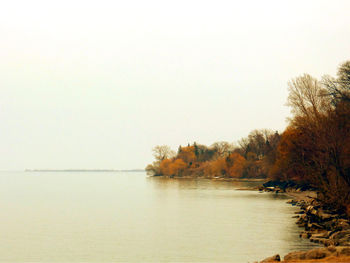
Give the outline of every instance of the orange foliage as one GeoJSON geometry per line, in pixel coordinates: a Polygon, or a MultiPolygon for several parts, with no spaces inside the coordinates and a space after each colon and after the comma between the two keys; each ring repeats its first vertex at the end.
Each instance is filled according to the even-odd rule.
{"type": "Polygon", "coordinates": [[[164,159],[160,164],[160,173],[165,176],[182,176],[183,171],[187,168],[187,164],[181,159],[174,159],[176,160],[170,159],[164,159]]]}
{"type": "Polygon", "coordinates": [[[147,171],[154,174],[169,176],[181,176],[186,175],[195,176],[245,178],[260,178],[268,175],[272,179],[305,182],[318,189],[320,200],[333,207],[340,208],[350,216],[350,98],[350,60],[340,66],[337,79],[328,77],[320,81],[306,74],[292,80],[289,84],[288,104],[291,108],[294,115],[290,120],[290,124],[281,136],[276,132],[268,130],[254,130],[249,135],[238,142],[240,147],[234,148],[232,144],[221,142],[215,143],[210,147],[194,143],[193,146],[179,147],[178,153],[174,158],[169,147],[163,146],[155,148],[156,163],[147,167],[147,171]]]}
{"type": "Polygon", "coordinates": [[[229,176],[234,178],[238,178],[242,177],[246,161],[244,158],[244,157],[237,153],[233,153],[229,155],[227,159],[227,163],[229,164],[228,169],[228,174],[229,176]]]}
{"type": "Polygon", "coordinates": [[[160,172],[162,175],[169,176],[171,175],[171,171],[170,166],[172,162],[173,161],[169,159],[165,159],[161,161],[160,166],[160,172]]]}
{"type": "Polygon", "coordinates": [[[181,159],[177,159],[172,163],[171,163],[170,167],[170,171],[171,175],[176,175],[181,176],[183,172],[187,167],[187,164],[181,159]]]}
{"type": "Polygon", "coordinates": [[[224,158],[220,158],[218,159],[207,163],[205,170],[206,175],[214,176],[215,177],[219,177],[227,174],[227,166],[226,162],[224,158]]]}
{"type": "Polygon", "coordinates": [[[190,165],[192,165],[196,160],[196,156],[194,150],[194,146],[189,146],[187,147],[183,147],[181,148],[181,152],[178,153],[177,158],[183,159],[182,160],[190,165]]]}

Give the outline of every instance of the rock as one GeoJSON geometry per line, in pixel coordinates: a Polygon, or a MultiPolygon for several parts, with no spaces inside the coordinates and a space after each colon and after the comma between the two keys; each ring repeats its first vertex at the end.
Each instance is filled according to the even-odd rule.
{"type": "Polygon", "coordinates": [[[296,204],[297,202],[295,200],[291,199],[286,202],[288,204],[296,204]]]}
{"type": "Polygon", "coordinates": [[[337,250],[335,246],[330,246],[326,248],[328,249],[328,251],[332,253],[336,252],[337,250]]]}
{"type": "Polygon", "coordinates": [[[326,239],[325,239],[323,243],[326,247],[334,247],[335,245],[335,244],[334,240],[326,239]]]}
{"type": "Polygon", "coordinates": [[[318,249],[313,249],[306,252],[305,259],[321,259],[326,257],[331,256],[332,253],[326,248],[316,248],[318,249]]]}
{"type": "Polygon", "coordinates": [[[327,238],[329,237],[329,233],[331,232],[325,231],[323,232],[312,234],[310,238],[327,238]]]}
{"type": "Polygon", "coordinates": [[[350,240],[350,229],[347,230],[339,231],[332,234],[330,237],[331,240],[337,240],[347,238],[350,240]]]}
{"type": "MultiPolygon", "coordinates": [[[[277,188],[276,186],[274,190],[277,192],[275,193],[284,192],[284,189],[281,189],[281,188],[277,186],[277,188]]],[[[294,205],[296,203],[295,201],[294,205]]]]}
{"type": "Polygon", "coordinates": [[[323,243],[322,240],[323,239],[318,238],[314,238],[310,237],[310,241],[314,243],[323,243]]]}
{"type": "Polygon", "coordinates": [[[317,215],[317,211],[314,206],[310,205],[306,208],[306,213],[312,215],[316,216],[317,215]]]}
{"type": "Polygon", "coordinates": [[[284,261],[295,260],[301,260],[305,259],[306,253],[307,252],[302,251],[299,251],[295,252],[291,252],[284,256],[284,261]]]}
{"type": "Polygon", "coordinates": [[[337,240],[337,244],[340,246],[350,246],[350,238],[348,237],[347,237],[337,240]]]}
{"type": "Polygon", "coordinates": [[[319,230],[324,228],[320,225],[316,223],[308,223],[307,226],[308,230],[319,230]]]}
{"type": "Polygon", "coordinates": [[[311,233],[306,231],[305,231],[301,233],[300,236],[302,238],[307,239],[311,237],[311,233]]]}
{"type": "Polygon", "coordinates": [[[329,236],[329,232],[328,231],[324,231],[324,232],[317,233],[313,233],[310,238],[310,241],[316,243],[320,243],[325,244],[327,243],[326,240],[329,236]]]}
{"type": "Polygon", "coordinates": [[[349,220],[342,219],[338,219],[337,224],[337,226],[336,227],[342,230],[345,230],[350,229],[350,225],[348,221],[349,220]]]}
{"type": "Polygon", "coordinates": [[[332,216],[334,215],[326,213],[322,210],[321,209],[317,211],[317,215],[320,219],[324,221],[329,220],[334,217],[332,216]]]}
{"type": "Polygon", "coordinates": [[[314,259],[321,259],[330,256],[335,252],[334,248],[328,249],[330,248],[316,248],[318,249],[313,249],[305,252],[305,251],[292,252],[286,255],[284,258],[285,261],[297,260],[314,259]]]}
{"type": "Polygon", "coordinates": [[[338,247],[337,250],[337,256],[350,256],[350,247],[338,247]]]}
{"type": "Polygon", "coordinates": [[[260,262],[260,263],[271,262],[279,262],[280,260],[280,256],[281,255],[277,254],[271,257],[269,257],[260,262]]]}
{"type": "Polygon", "coordinates": [[[324,222],[323,225],[325,229],[329,230],[333,230],[333,221],[326,221],[328,222],[324,222]]]}

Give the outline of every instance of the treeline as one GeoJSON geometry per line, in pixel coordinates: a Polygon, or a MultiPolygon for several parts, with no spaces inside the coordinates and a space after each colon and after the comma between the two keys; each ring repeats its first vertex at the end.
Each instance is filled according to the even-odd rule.
{"type": "Polygon", "coordinates": [[[250,133],[248,137],[239,141],[239,146],[226,142],[217,142],[210,146],[194,143],[185,147],[179,146],[177,153],[173,152],[169,146],[156,146],[153,150],[156,161],[152,164],[147,166],[146,170],[150,175],[176,177],[191,176],[212,178],[210,177],[237,178],[265,178],[276,157],[276,151],[280,136],[277,132],[273,132],[269,130],[255,130],[250,133]]]}
{"type": "Polygon", "coordinates": [[[291,180],[312,185],[320,191],[320,197],[326,205],[342,209],[348,207],[350,211],[350,60],[340,65],[336,77],[326,76],[319,80],[307,74],[294,78],[288,83],[289,89],[288,104],[291,108],[292,116],[289,120],[289,125],[282,134],[268,130],[255,130],[246,138],[240,140],[237,146],[226,142],[219,142],[209,146],[194,144],[179,148],[176,154],[167,146],[158,146],[153,149],[156,161],[145,168],[150,175],[169,176],[169,177],[194,176],[234,178],[267,178],[284,181],[291,180]]]}
{"type": "Polygon", "coordinates": [[[297,181],[308,182],[320,191],[320,197],[326,205],[341,209],[348,207],[348,212],[350,216],[350,60],[338,67],[337,77],[325,76],[320,80],[306,74],[291,80],[289,86],[288,105],[292,108],[293,117],[289,120],[289,125],[283,133],[277,149],[276,161],[270,172],[271,178],[285,180],[291,179],[297,181]]]}

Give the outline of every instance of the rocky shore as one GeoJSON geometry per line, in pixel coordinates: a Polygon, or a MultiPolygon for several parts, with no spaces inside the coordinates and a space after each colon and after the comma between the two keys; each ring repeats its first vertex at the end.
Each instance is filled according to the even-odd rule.
{"type": "MultiPolygon", "coordinates": [[[[314,249],[307,251],[298,251],[289,253],[283,257],[283,262],[350,262],[350,222],[345,213],[340,213],[334,210],[326,209],[322,206],[322,203],[318,201],[316,191],[308,186],[301,186],[291,182],[268,182],[259,188],[260,191],[264,191],[280,193],[285,193],[294,198],[286,202],[294,206],[297,206],[301,209],[295,213],[296,224],[304,230],[300,234],[300,238],[308,239],[312,242],[322,244],[324,247],[314,249]]],[[[274,256],[267,258],[259,262],[280,262],[282,259],[279,254],[274,256]]]]}

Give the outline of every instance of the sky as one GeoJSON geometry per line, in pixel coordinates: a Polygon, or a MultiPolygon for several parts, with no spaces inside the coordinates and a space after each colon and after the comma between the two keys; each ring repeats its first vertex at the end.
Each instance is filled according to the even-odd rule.
{"type": "Polygon", "coordinates": [[[285,129],[290,111],[285,105],[288,94],[288,81],[306,72],[318,78],[325,74],[335,75],[339,64],[350,59],[350,1],[303,1],[204,1],[155,1],[107,1],[67,0],[53,1],[41,0],[23,1],[13,0],[2,2],[0,13],[0,170],[104,168],[109,169],[126,169],[143,168],[153,160],[152,148],[157,145],[169,145],[175,150],[181,145],[194,142],[209,145],[217,141],[236,142],[252,130],[266,128],[281,131],[285,129]]]}

